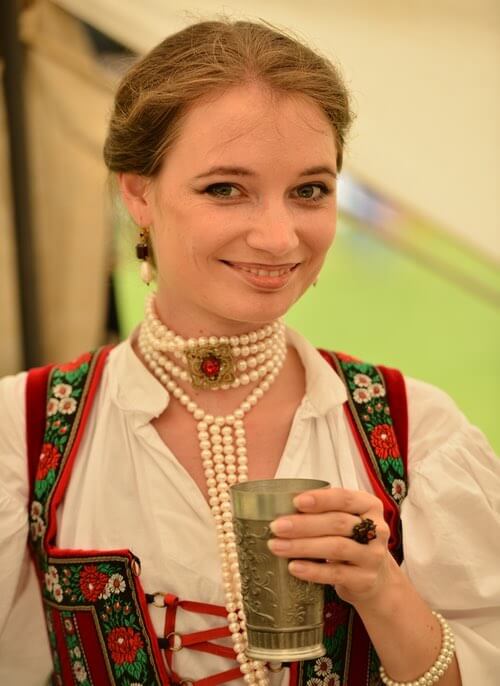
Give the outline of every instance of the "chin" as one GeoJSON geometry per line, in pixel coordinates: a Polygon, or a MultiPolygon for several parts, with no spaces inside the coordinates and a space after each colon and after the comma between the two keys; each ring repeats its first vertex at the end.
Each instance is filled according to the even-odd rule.
{"type": "Polygon", "coordinates": [[[267,303],[265,298],[258,298],[253,308],[248,301],[244,307],[239,307],[236,305],[229,306],[219,313],[224,319],[257,326],[274,321],[285,316],[296,300],[288,297],[280,302],[276,299],[272,303],[270,298],[267,303]]]}

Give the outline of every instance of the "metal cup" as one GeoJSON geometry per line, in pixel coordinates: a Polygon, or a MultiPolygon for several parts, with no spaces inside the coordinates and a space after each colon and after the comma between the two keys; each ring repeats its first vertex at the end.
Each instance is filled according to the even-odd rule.
{"type": "Polygon", "coordinates": [[[328,482],[311,479],[293,478],[249,481],[231,486],[233,513],[248,641],[247,655],[252,659],[280,662],[305,660],[323,656],[326,652],[323,643],[323,621],[324,589],[323,585],[297,579],[288,572],[288,559],[275,556],[268,548],[267,541],[273,536],[269,525],[277,517],[298,512],[292,502],[294,497],[303,491],[328,487],[328,482]]]}

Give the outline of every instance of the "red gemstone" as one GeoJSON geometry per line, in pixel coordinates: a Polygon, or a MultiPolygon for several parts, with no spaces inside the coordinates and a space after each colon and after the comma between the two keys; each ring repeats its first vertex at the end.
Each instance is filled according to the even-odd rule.
{"type": "Polygon", "coordinates": [[[214,356],[209,356],[204,359],[201,364],[201,370],[206,377],[212,378],[216,378],[220,371],[221,365],[219,359],[214,356]]]}

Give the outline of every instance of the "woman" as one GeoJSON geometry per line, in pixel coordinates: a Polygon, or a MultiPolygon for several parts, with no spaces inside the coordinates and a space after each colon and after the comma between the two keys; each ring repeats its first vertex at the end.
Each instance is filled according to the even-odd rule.
{"type": "Polygon", "coordinates": [[[23,632],[30,631],[30,645],[23,639],[23,661],[6,668],[12,684],[42,684],[50,670],[39,601],[34,598],[35,577],[25,549],[27,502],[34,558],[41,583],[56,683],[122,684],[197,683],[208,686],[243,678],[246,683],[361,684],[494,684],[500,661],[500,587],[497,576],[499,467],[485,441],[441,391],[388,370],[383,379],[373,366],[320,354],[298,334],[285,329],[279,320],[316,279],[336,232],[336,186],[350,114],[346,89],[333,65],[294,40],[263,25],[240,22],[198,23],[168,38],[128,72],[119,87],[105,147],[105,162],[116,176],[123,201],[138,228],[138,255],[144,280],[149,281],[155,266],[157,287],[139,330],[117,348],[54,369],[49,379],[41,372],[4,379],[0,387],[2,484],[2,620],[6,664],[23,632]],[[328,656],[303,665],[267,666],[248,659],[228,492],[231,482],[272,477],[312,476],[330,481],[332,488],[297,497],[299,514],[274,521],[272,552],[291,559],[291,574],[327,585],[328,656]],[[393,470],[388,495],[376,480],[362,454],[366,437],[384,469],[393,470]],[[351,423],[344,409],[348,397],[364,428],[351,423]],[[407,426],[409,491],[405,499],[404,442],[407,426]],[[399,538],[399,504],[405,547],[399,538]],[[26,478],[26,451],[32,474],[26,478]]]}

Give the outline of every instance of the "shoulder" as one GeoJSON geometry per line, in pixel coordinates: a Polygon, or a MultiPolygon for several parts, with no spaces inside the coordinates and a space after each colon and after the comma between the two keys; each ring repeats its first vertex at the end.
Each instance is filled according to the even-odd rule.
{"type": "Polygon", "coordinates": [[[0,485],[3,497],[18,499],[24,502],[27,497],[27,472],[26,439],[25,393],[27,372],[22,373],[0,379],[0,470],[2,477],[0,485]]]}
{"type": "Polygon", "coordinates": [[[27,376],[27,372],[22,372],[16,375],[7,376],[0,379],[0,453],[9,447],[12,448],[21,446],[24,451],[25,439],[25,428],[26,424],[25,411],[25,393],[27,376]]]}
{"type": "Polygon", "coordinates": [[[409,469],[410,491],[415,499],[427,502],[434,494],[437,504],[445,501],[445,494],[451,494],[449,499],[454,500],[460,492],[465,499],[471,497],[477,503],[482,501],[500,509],[500,462],[483,433],[466,418],[448,394],[432,385],[406,377],[409,421],[409,469]]]}

